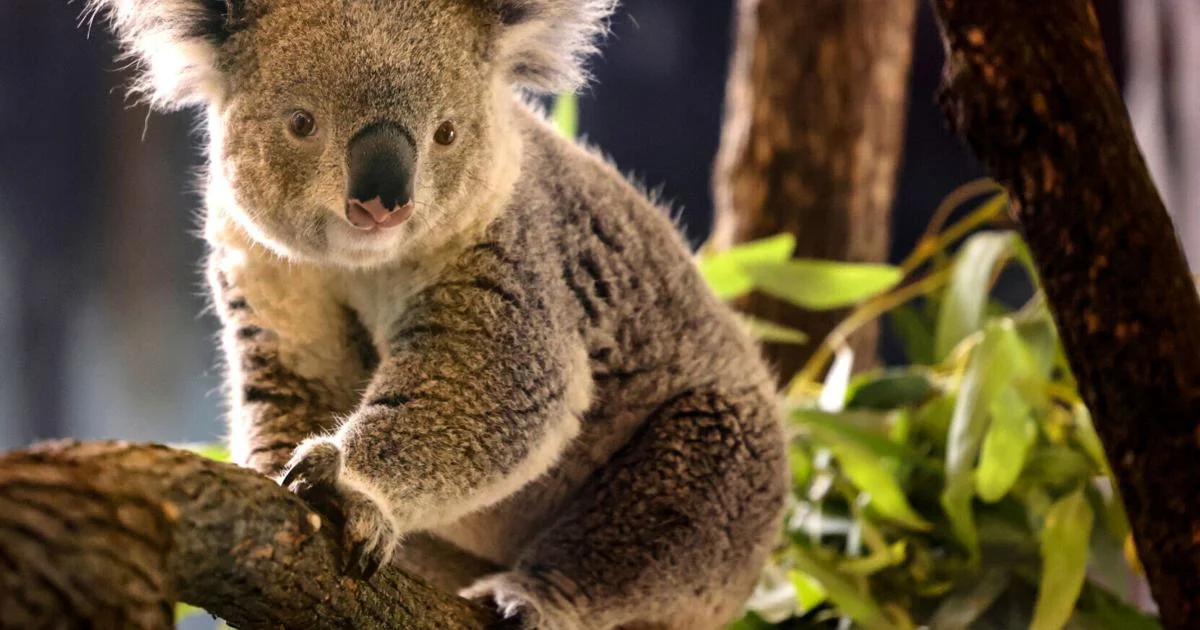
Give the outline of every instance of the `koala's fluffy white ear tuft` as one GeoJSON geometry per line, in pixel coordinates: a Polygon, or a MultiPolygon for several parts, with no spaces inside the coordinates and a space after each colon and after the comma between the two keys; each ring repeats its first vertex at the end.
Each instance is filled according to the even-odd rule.
{"type": "Polygon", "coordinates": [[[129,59],[137,66],[140,72],[132,91],[143,96],[156,108],[170,110],[220,99],[224,92],[224,79],[218,67],[218,57],[221,45],[247,21],[247,0],[89,0],[85,16],[89,21],[98,16],[106,17],[129,59]]]}
{"type": "Polygon", "coordinates": [[[587,57],[596,51],[596,41],[607,31],[608,19],[618,4],[618,0],[491,0],[500,21],[500,33],[497,45],[499,61],[506,65],[514,83],[535,92],[552,93],[575,90],[587,81],[588,76],[584,66],[587,57]]]}

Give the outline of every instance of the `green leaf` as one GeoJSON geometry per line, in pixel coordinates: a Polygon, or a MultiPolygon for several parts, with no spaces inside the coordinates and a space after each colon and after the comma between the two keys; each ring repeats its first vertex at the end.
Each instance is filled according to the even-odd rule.
{"type": "Polygon", "coordinates": [[[980,556],[979,538],[972,503],[974,495],[974,483],[972,473],[969,469],[965,474],[961,474],[948,478],[940,497],[940,503],[955,535],[970,555],[972,562],[976,562],[980,556]]]}
{"type": "Polygon", "coordinates": [[[808,342],[808,337],[805,333],[792,328],[746,315],[741,315],[741,319],[746,323],[752,335],[762,342],[793,344],[804,344],[808,342]]]}
{"type": "Polygon", "coordinates": [[[855,426],[847,413],[841,414],[806,408],[797,408],[792,411],[791,416],[792,420],[809,434],[816,445],[829,448],[840,446],[861,450],[876,458],[894,457],[903,458],[911,455],[903,445],[889,439],[886,435],[855,426]]]}
{"type": "Polygon", "coordinates": [[[753,612],[747,612],[743,618],[738,620],[727,626],[725,630],[773,630],[776,626],[767,622],[753,612]]]}
{"type": "Polygon", "coordinates": [[[855,557],[844,559],[838,566],[840,570],[853,575],[868,576],[887,568],[901,564],[907,558],[907,543],[902,540],[887,547],[878,550],[865,557],[855,557]]]}
{"type": "Polygon", "coordinates": [[[978,540],[971,511],[971,503],[976,485],[974,479],[976,459],[990,423],[989,411],[1003,389],[1010,386],[1018,370],[1028,370],[1029,363],[1010,319],[990,321],[983,332],[983,339],[973,353],[958,391],[949,429],[945,463],[946,485],[942,498],[942,503],[956,535],[974,559],[979,552],[978,540]]]}
{"type": "Polygon", "coordinates": [[[934,362],[933,352],[934,348],[934,323],[922,311],[906,304],[893,309],[886,314],[886,318],[890,326],[902,343],[907,357],[910,363],[920,365],[928,365],[934,362]]]}
{"type": "Polygon", "coordinates": [[[928,440],[939,453],[944,451],[948,437],[954,411],[957,406],[957,396],[951,392],[936,397],[920,406],[913,417],[913,431],[919,434],[921,439],[928,440]]]}
{"type": "Polygon", "coordinates": [[[789,455],[788,460],[791,473],[793,489],[801,489],[806,487],[811,479],[814,469],[812,459],[808,451],[801,447],[792,444],[789,450],[789,455]]]}
{"type": "Polygon", "coordinates": [[[697,262],[701,275],[709,286],[720,299],[731,300],[748,294],[754,287],[753,279],[745,269],[745,265],[758,264],[783,263],[791,257],[795,247],[795,238],[788,233],[773,237],[747,242],[719,252],[703,254],[697,262]]]}
{"type": "Polygon", "coordinates": [[[1046,516],[1041,538],[1042,571],[1031,630],[1059,630],[1067,623],[1073,612],[1085,580],[1088,556],[1088,548],[1094,516],[1082,490],[1076,490],[1053,504],[1046,516]]]}
{"type": "Polygon", "coordinates": [[[740,265],[783,263],[789,260],[792,256],[796,246],[794,236],[785,233],[770,237],[742,243],[721,252],[716,256],[725,257],[740,265]]]}
{"type": "Polygon", "coordinates": [[[793,411],[792,418],[812,434],[815,442],[831,451],[845,475],[858,489],[869,497],[869,506],[882,516],[914,529],[925,531],[932,527],[911,506],[899,483],[887,465],[887,458],[906,455],[903,447],[880,435],[875,435],[841,421],[837,415],[809,409],[793,411]]]}
{"type": "Polygon", "coordinates": [[[919,404],[928,398],[933,391],[933,386],[926,371],[919,369],[892,369],[862,377],[852,385],[846,405],[848,409],[862,408],[878,410],[890,410],[919,404]]]}
{"type": "Polygon", "coordinates": [[[229,450],[227,445],[223,443],[209,443],[207,444],[184,444],[172,445],[176,448],[189,451],[218,462],[229,462],[231,458],[229,450]]]}
{"type": "Polygon", "coordinates": [[[699,261],[698,268],[705,282],[718,298],[726,301],[736,299],[750,293],[754,287],[753,280],[740,264],[730,258],[717,254],[707,260],[703,259],[699,261]]]}
{"type": "Polygon", "coordinates": [[[935,360],[940,360],[948,356],[956,345],[968,336],[981,329],[985,306],[988,302],[991,287],[990,282],[995,269],[1012,255],[1017,236],[1012,232],[981,232],[971,237],[956,256],[950,283],[944,294],[935,335],[934,352],[935,360]]]}
{"type": "Polygon", "coordinates": [[[798,570],[816,580],[826,592],[829,598],[841,612],[869,630],[892,630],[895,626],[877,603],[862,589],[857,586],[857,581],[851,576],[845,575],[819,556],[813,551],[797,545],[790,549],[792,559],[798,570]]]}
{"type": "Polygon", "coordinates": [[[1103,588],[1091,583],[1086,583],[1079,599],[1074,619],[1085,630],[1161,630],[1162,626],[1156,618],[1140,611],[1103,588]]]}
{"type": "Polygon", "coordinates": [[[989,503],[997,502],[1007,494],[1019,477],[1037,434],[1037,429],[1031,417],[1031,408],[1013,387],[1006,387],[990,405],[991,422],[983,442],[978,466],[975,475],[976,490],[980,499],[989,503]]]}
{"type": "Polygon", "coordinates": [[[180,602],[175,605],[175,622],[177,623],[188,617],[199,614],[209,614],[207,611],[201,608],[180,602]]]}
{"type": "Polygon", "coordinates": [[[854,448],[841,443],[829,447],[834,454],[842,470],[855,486],[869,497],[868,506],[884,517],[913,529],[927,531],[931,529],[931,525],[913,509],[901,487],[893,475],[878,458],[874,457],[864,449],[854,448]]]}
{"type": "Polygon", "coordinates": [[[1091,460],[1097,468],[1111,475],[1107,459],[1103,446],[1091,420],[1090,412],[1082,402],[1078,402],[1073,405],[1072,412],[1075,431],[1074,436],[1079,445],[1091,460]]]}
{"type": "Polygon", "coordinates": [[[555,128],[565,137],[575,139],[578,129],[578,101],[577,96],[571,93],[560,94],[556,99],[551,117],[555,128]]]}
{"type": "Polygon", "coordinates": [[[988,610],[1008,587],[1012,579],[1011,573],[1002,569],[990,569],[985,571],[981,577],[966,586],[959,588],[940,602],[928,626],[940,630],[967,630],[988,610]]]}
{"type": "Polygon", "coordinates": [[[1054,490],[1074,487],[1087,482],[1097,471],[1091,460],[1084,454],[1067,446],[1043,445],[1032,453],[1021,477],[1023,481],[1054,490]]]}
{"type": "Polygon", "coordinates": [[[806,614],[829,599],[827,592],[817,580],[801,572],[793,570],[788,572],[788,577],[795,590],[798,609],[798,614],[806,614]]]}
{"type": "Polygon", "coordinates": [[[828,310],[854,305],[895,286],[903,278],[903,272],[897,267],[879,264],[851,263],[805,259],[796,259],[784,262],[747,264],[745,268],[758,290],[800,307],[813,310],[828,310]]]}

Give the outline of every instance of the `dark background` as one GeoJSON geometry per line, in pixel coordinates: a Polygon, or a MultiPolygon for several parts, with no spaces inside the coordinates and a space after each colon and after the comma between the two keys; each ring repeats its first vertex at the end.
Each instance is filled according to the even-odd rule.
{"type": "MultiPolygon", "coordinates": [[[[197,120],[193,113],[154,115],[125,101],[121,86],[129,77],[113,59],[116,50],[102,27],[77,26],[80,5],[59,0],[7,0],[0,12],[0,449],[54,436],[151,440],[213,440],[222,432],[214,317],[206,313],[198,268],[204,249],[194,234],[199,203],[192,174],[200,164],[199,135],[190,132],[197,120]]],[[[698,245],[711,225],[710,172],[717,145],[732,32],[729,0],[628,0],[613,24],[614,33],[593,68],[596,79],[581,102],[581,132],[621,167],[675,203],[692,242],[698,245]]],[[[930,11],[923,1],[916,39],[904,163],[895,204],[892,251],[897,259],[909,250],[933,208],[950,190],[982,173],[948,133],[932,99],[942,66],[942,52],[930,11]]],[[[1119,1],[1097,2],[1119,75],[1124,73],[1119,1]]]]}

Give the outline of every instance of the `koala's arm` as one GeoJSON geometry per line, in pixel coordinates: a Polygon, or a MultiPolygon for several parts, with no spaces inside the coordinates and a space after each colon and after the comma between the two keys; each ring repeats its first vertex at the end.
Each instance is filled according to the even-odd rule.
{"type": "MultiPolygon", "coordinates": [[[[305,442],[284,482],[312,501],[325,491],[335,491],[345,506],[347,543],[365,553],[365,573],[390,556],[398,535],[448,522],[509,495],[548,469],[579,429],[579,417],[589,404],[591,384],[586,353],[576,331],[560,325],[551,309],[550,283],[504,266],[483,264],[451,273],[422,290],[394,323],[389,356],[382,361],[358,409],[333,437],[305,442]]],[[[489,247],[485,244],[473,250],[478,256],[489,247]]]]}
{"type": "Polygon", "coordinates": [[[229,439],[232,461],[267,475],[279,474],[297,445],[312,435],[334,430],[336,417],[353,409],[355,385],[364,383],[369,342],[356,333],[356,317],[320,291],[321,282],[262,254],[227,245],[217,245],[207,260],[207,276],[222,330],[221,338],[228,375],[229,402],[229,439]]]}

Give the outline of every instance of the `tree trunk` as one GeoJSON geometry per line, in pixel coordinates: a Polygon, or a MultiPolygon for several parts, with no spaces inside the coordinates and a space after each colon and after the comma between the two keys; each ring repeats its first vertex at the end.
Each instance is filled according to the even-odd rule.
{"type": "Polygon", "coordinates": [[[1131,125],[1104,53],[1096,19],[1087,0],[1046,0],[1020,3],[1009,0],[935,0],[949,56],[940,100],[954,128],[1011,194],[1014,212],[1032,252],[1068,356],[1119,483],[1141,558],[1167,628],[1200,628],[1200,381],[1200,303],[1173,227],[1135,142],[1131,125]]]}
{"type": "Polygon", "coordinates": [[[0,457],[0,630],[39,627],[162,629],[173,628],[173,603],[178,599],[202,607],[242,629],[265,628],[483,628],[497,621],[489,611],[436,590],[392,567],[385,567],[367,583],[343,576],[337,532],[295,496],[255,472],[159,446],[56,443],[0,457]]]}
{"type": "MultiPolygon", "coordinates": [[[[726,118],[715,178],[717,213],[713,242],[717,248],[786,232],[796,236],[798,257],[881,263],[887,259],[894,182],[902,144],[908,73],[911,55],[916,0],[739,0],[737,42],[728,85],[726,118]]],[[[784,379],[797,372],[817,345],[845,315],[844,311],[808,312],[756,293],[741,306],[750,314],[805,331],[813,341],[808,346],[768,345],[767,355],[784,379]]],[[[860,364],[873,363],[880,329],[874,325],[850,338],[860,364]]]]}

